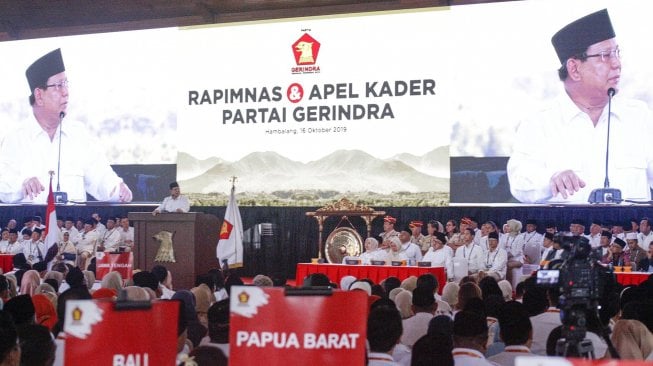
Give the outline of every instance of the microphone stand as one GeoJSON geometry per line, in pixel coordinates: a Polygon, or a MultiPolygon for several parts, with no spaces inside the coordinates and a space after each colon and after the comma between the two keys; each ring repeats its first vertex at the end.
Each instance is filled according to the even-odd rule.
{"type": "Polygon", "coordinates": [[[611,118],[611,101],[616,92],[614,88],[609,88],[607,92],[609,98],[608,107],[607,134],[605,165],[605,172],[604,187],[595,189],[591,191],[588,201],[591,204],[617,204],[623,201],[620,190],[615,188],[610,188],[609,179],[609,169],[608,165],[609,161],[610,126],[611,118]]]}
{"type": "Polygon", "coordinates": [[[65,112],[61,111],[59,115],[60,120],[59,129],[59,143],[58,150],[57,173],[57,179],[56,192],[53,192],[55,203],[68,203],[68,197],[66,192],[62,192],[60,188],[60,165],[61,161],[62,129],[62,123],[65,116],[65,112]]]}

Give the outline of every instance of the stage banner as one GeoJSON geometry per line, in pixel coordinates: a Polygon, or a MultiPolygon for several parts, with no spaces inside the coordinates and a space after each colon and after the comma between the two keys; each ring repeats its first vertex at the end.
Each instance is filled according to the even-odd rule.
{"type": "Polygon", "coordinates": [[[177,323],[179,303],[174,301],[161,301],[152,303],[151,308],[141,309],[116,310],[114,302],[103,300],[71,300],[66,303],[64,330],[66,335],[65,348],[65,365],[80,365],[89,364],[90,359],[94,365],[111,365],[116,366],[137,365],[141,366],[158,365],[174,365],[177,353],[177,323]],[[111,346],[107,347],[109,339],[111,346]]]}
{"type": "Polygon", "coordinates": [[[287,296],[282,288],[262,288],[250,286],[234,286],[231,290],[230,311],[230,365],[252,365],[263,362],[267,365],[285,365],[298,362],[309,365],[363,365],[365,361],[366,328],[368,308],[366,295],[362,292],[349,292],[335,291],[329,296],[287,296]]]}
{"type": "Polygon", "coordinates": [[[99,281],[107,274],[112,271],[118,271],[124,280],[131,279],[133,272],[133,263],[134,261],[133,252],[117,253],[112,253],[98,252],[96,255],[96,276],[99,281]]]}

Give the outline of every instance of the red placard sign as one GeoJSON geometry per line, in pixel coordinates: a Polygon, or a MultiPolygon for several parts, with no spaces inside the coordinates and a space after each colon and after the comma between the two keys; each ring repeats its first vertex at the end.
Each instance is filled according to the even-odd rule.
{"type": "Polygon", "coordinates": [[[150,309],[114,310],[114,302],[106,300],[69,300],[66,304],[64,331],[66,335],[64,365],[100,365],[123,366],[132,365],[136,366],[175,365],[177,352],[177,324],[179,301],[154,301],[150,309]]]}
{"type": "Polygon", "coordinates": [[[98,252],[96,255],[96,275],[98,280],[100,280],[107,274],[112,271],[118,271],[124,280],[132,278],[133,270],[133,252],[117,253],[110,253],[98,252]]]}
{"type": "Polygon", "coordinates": [[[262,288],[251,286],[235,286],[231,288],[230,305],[230,365],[286,365],[298,362],[307,365],[363,365],[365,361],[366,327],[368,310],[367,295],[360,291],[347,292],[335,291],[329,296],[286,296],[282,288],[262,288]]]}

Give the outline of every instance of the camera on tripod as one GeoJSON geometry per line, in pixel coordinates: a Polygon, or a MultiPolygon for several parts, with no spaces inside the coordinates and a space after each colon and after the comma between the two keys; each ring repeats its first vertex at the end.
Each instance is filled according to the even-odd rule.
{"type": "Polygon", "coordinates": [[[592,343],[586,339],[587,325],[586,314],[598,313],[599,301],[603,296],[606,269],[598,263],[597,252],[593,252],[587,238],[583,237],[576,237],[558,236],[553,240],[559,240],[562,247],[571,251],[567,260],[563,262],[556,269],[538,270],[535,284],[539,287],[555,287],[560,289],[560,295],[558,306],[561,310],[562,338],[557,342],[556,353],[561,356],[580,356],[590,358],[594,358],[592,343]]]}

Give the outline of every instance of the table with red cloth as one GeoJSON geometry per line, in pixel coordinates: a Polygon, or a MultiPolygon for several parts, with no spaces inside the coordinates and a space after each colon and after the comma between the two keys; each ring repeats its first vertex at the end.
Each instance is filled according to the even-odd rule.
{"type": "Polygon", "coordinates": [[[437,278],[439,286],[438,293],[441,293],[443,288],[446,283],[446,276],[444,267],[427,267],[405,266],[388,266],[366,265],[323,264],[298,263],[296,270],[296,286],[301,286],[305,277],[314,273],[323,273],[334,283],[339,284],[341,279],[346,276],[350,275],[359,279],[369,279],[378,284],[383,280],[389,277],[396,277],[402,281],[410,276],[414,276],[418,277],[423,274],[430,273],[437,278]]]}
{"type": "Polygon", "coordinates": [[[9,254],[0,254],[0,269],[2,269],[2,273],[4,273],[9,272],[13,270],[13,255],[9,254]]]}
{"type": "Polygon", "coordinates": [[[616,277],[618,282],[624,286],[631,285],[638,285],[648,279],[651,273],[643,272],[615,272],[616,277]]]}

